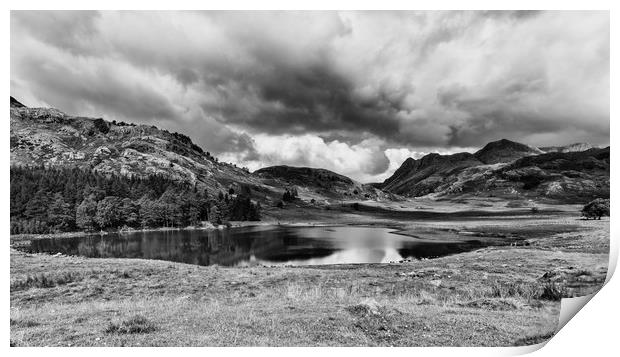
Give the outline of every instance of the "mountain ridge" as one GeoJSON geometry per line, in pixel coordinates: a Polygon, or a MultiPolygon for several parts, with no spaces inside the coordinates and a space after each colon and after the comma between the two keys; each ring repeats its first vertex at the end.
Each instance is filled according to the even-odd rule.
{"type": "Polygon", "coordinates": [[[474,153],[462,152],[449,155],[430,153],[418,159],[407,158],[397,170],[382,183],[363,184],[343,175],[325,169],[280,165],[262,168],[254,172],[220,161],[194,143],[188,136],[150,126],[69,115],[53,108],[29,108],[11,96],[10,105],[10,128],[11,166],[74,166],[103,173],[142,177],[159,174],[170,179],[189,183],[208,191],[211,196],[245,185],[251,187],[269,202],[277,202],[287,186],[300,186],[300,192],[310,198],[340,200],[346,197],[356,199],[381,199],[394,194],[409,197],[446,197],[467,194],[490,194],[515,198],[504,193],[518,193],[538,199],[536,195],[561,199],[559,192],[567,192],[581,201],[588,195],[609,195],[609,148],[575,151],[590,144],[573,144],[562,147],[545,148],[550,152],[506,139],[490,142],[474,153]]]}
{"type": "MultiPolygon", "coordinates": [[[[431,196],[439,198],[469,194],[512,199],[520,198],[541,199],[551,199],[563,201],[575,200],[579,202],[593,198],[609,196],[609,147],[601,149],[593,148],[583,151],[544,152],[543,150],[505,139],[489,143],[473,154],[463,153],[449,155],[429,154],[419,159],[407,158],[393,175],[377,186],[385,191],[409,197],[431,196]],[[458,161],[450,166],[451,161],[458,161]]],[[[576,150],[577,145],[566,145],[576,150]]]]}

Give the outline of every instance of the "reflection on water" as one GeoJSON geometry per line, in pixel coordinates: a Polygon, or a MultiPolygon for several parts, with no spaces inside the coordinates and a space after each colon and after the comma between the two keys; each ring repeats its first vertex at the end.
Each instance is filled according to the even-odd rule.
{"type": "Polygon", "coordinates": [[[361,263],[382,263],[410,258],[432,258],[467,251],[481,247],[484,244],[478,241],[454,242],[434,242],[424,241],[392,233],[392,229],[371,227],[268,227],[264,226],[202,231],[172,231],[144,232],[72,238],[52,238],[33,241],[28,251],[33,252],[61,253],[71,255],[107,258],[136,258],[165,260],[200,265],[215,265],[231,266],[260,264],[269,265],[307,265],[361,263]]]}

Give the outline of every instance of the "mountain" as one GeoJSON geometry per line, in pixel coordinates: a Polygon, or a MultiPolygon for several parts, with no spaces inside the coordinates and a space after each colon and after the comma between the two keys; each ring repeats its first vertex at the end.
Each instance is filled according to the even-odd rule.
{"type": "Polygon", "coordinates": [[[581,202],[598,197],[609,197],[609,148],[582,151],[546,153],[526,145],[504,139],[487,144],[474,154],[464,153],[449,155],[429,154],[418,160],[408,158],[394,174],[378,186],[385,191],[411,197],[428,196],[439,198],[446,198],[467,195],[497,197],[509,200],[528,198],[536,200],[549,199],[565,202],[581,202]]]}
{"type": "Polygon", "coordinates": [[[513,199],[527,197],[534,199],[552,199],[566,201],[582,201],[593,197],[609,197],[609,148],[578,151],[584,144],[546,150],[558,152],[547,152],[505,139],[489,143],[474,154],[464,152],[450,155],[429,154],[419,159],[408,158],[392,176],[379,184],[362,184],[342,175],[324,169],[282,166],[267,167],[251,173],[247,170],[219,160],[203,150],[187,136],[150,126],[69,115],[53,108],[28,108],[11,96],[10,107],[10,149],[11,165],[21,167],[39,167],[80,168],[111,176],[120,175],[128,177],[147,178],[155,175],[177,182],[189,183],[215,197],[221,192],[238,191],[249,187],[255,199],[271,206],[281,199],[284,191],[291,186],[296,186],[302,200],[390,199],[393,193],[404,196],[455,197],[465,195],[479,195],[513,199]]]}
{"type": "Polygon", "coordinates": [[[537,148],[505,139],[502,139],[497,141],[491,142],[484,146],[481,150],[477,151],[474,155],[477,159],[486,164],[493,164],[510,162],[523,157],[528,156],[541,154],[544,152],[537,148]]]}
{"type": "Polygon", "coordinates": [[[310,197],[314,194],[319,194],[325,196],[350,196],[352,199],[356,197],[361,199],[374,198],[381,196],[380,191],[370,185],[362,184],[347,177],[325,169],[304,167],[294,167],[283,165],[267,167],[254,171],[255,174],[264,179],[266,183],[273,183],[279,186],[296,186],[302,188],[300,194],[310,197]]]}
{"type": "Polygon", "coordinates": [[[466,152],[449,155],[429,154],[417,160],[408,158],[392,176],[384,181],[380,188],[386,191],[407,196],[422,196],[434,192],[435,187],[457,171],[468,167],[482,165],[483,163],[472,154],[466,152]]]}
{"type": "Polygon", "coordinates": [[[588,143],[575,143],[570,145],[562,146],[558,146],[542,147],[540,148],[543,152],[547,153],[554,152],[560,152],[564,153],[569,152],[576,152],[585,151],[596,147],[588,143]]]}
{"type": "Polygon", "coordinates": [[[583,203],[599,197],[609,198],[610,192],[610,148],[592,149],[580,152],[550,153],[525,157],[508,164],[484,167],[484,166],[468,168],[436,188],[436,196],[443,196],[466,195],[496,197],[508,200],[522,199],[541,200],[549,200],[567,203],[583,203]]]}

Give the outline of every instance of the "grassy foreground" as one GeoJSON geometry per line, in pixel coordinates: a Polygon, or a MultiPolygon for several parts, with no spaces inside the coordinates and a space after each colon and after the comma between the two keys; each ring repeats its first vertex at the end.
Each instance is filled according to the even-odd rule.
{"type": "Polygon", "coordinates": [[[583,295],[598,290],[606,277],[609,245],[609,221],[582,221],[573,216],[536,219],[476,220],[447,222],[416,222],[405,227],[404,233],[463,230],[471,234],[518,235],[526,238],[527,245],[492,247],[437,259],[387,264],[340,265],[307,267],[249,267],[243,268],[203,267],[169,262],[132,259],[96,259],[23,253],[11,248],[11,345],[18,346],[301,346],[509,346],[539,343],[552,336],[557,326],[561,296],[583,295]]]}

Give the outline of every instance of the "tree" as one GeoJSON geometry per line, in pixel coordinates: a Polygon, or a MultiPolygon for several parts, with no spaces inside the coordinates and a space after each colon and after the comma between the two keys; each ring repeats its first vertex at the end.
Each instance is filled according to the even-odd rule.
{"type": "Polygon", "coordinates": [[[97,224],[95,221],[95,216],[97,212],[97,203],[94,199],[93,196],[89,196],[82,201],[80,205],[76,209],[76,222],[77,226],[87,231],[91,231],[97,229],[97,224]]]}
{"type": "Polygon", "coordinates": [[[210,222],[214,225],[218,225],[222,224],[222,218],[221,213],[217,205],[213,205],[210,210],[209,215],[210,222]]]}
{"type": "Polygon", "coordinates": [[[610,199],[597,198],[584,206],[582,210],[582,215],[587,219],[596,219],[600,220],[602,216],[610,216],[610,199]]]}
{"type": "Polygon", "coordinates": [[[147,198],[148,197],[143,197],[140,201],[140,205],[139,214],[141,219],[141,223],[143,227],[155,227],[163,225],[163,210],[161,206],[157,201],[153,201],[147,198]]]}
{"type": "Polygon", "coordinates": [[[140,225],[139,212],[139,205],[129,198],[125,198],[121,200],[120,214],[125,222],[125,224],[131,227],[137,227],[140,225]]]}
{"type": "Polygon", "coordinates": [[[229,219],[236,221],[260,221],[259,207],[253,203],[249,197],[239,195],[233,200],[229,209],[229,219]]]}
{"type": "Polygon", "coordinates": [[[48,212],[48,216],[49,222],[55,230],[61,231],[65,231],[70,229],[75,226],[75,213],[70,204],[66,202],[63,197],[61,193],[56,193],[53,201],[49,208],[48,212]]]}
{"type": "Polygon", "coordinates": [[[25,209],[24,214],[26,218],[38,219],[42,219],[43,217],[47,216],[46,211],[50,201],[49,197],[43,188],[37,191],[31,198],[27,203],[25,209]]]}
{"type": "Polygon", "coordinates": [[[282,200],[286,202],[291,202],[298,198],[298,193],[296,187],[292,187],[286,189],[282,197],[282,200]]]}
{"type": "Polygon", "coordinates": [[[95,221],[99,226],[101,228],[116,228],[124,223],[121,215],[120,210],[122,203],[121,198],[114,196],[107,196],[102,200],[97,203],[97,211],[95,217],[95,221]]]}

